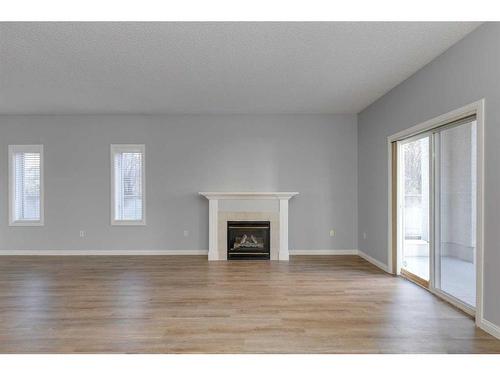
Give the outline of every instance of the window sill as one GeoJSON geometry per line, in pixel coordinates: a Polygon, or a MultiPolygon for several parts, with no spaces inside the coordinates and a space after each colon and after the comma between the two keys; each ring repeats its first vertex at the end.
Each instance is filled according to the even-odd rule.
{"type": "Polygon", "coordinates": [[[17,221],[13,221],[9,222],[9,226],[44,226],[44,222],[42,221],[30,221],[26,220],[26,221],[19,220],[17,221]]]}
{"type": "Polygon", "coordinates": [[[146,224],[145,220],[140,221],[126,220],[112,220],[111,223],[112,226],[146,226],[146,224]]]}

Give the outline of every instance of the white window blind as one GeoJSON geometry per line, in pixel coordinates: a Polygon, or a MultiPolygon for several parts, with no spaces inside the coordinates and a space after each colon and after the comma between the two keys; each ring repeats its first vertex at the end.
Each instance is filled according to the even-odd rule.
{"type": "Polygon", "coordinates": [[[113,216],[113,224],[127,223],[144,223],[144,145],[112,145],[113,179],[114,185],[112,198],[114,203],[113,216]]]}
{"type": "Polygon", "coordinates": [[[10,160],[11,192],[10,197],[10,222],[12,226],[18,224],[25,225],[31,223],[36,225],[41,224],[42,220],[43,201],[42,190],[42,146],[35,145],[17,146],[9,146],[10,160]]]}

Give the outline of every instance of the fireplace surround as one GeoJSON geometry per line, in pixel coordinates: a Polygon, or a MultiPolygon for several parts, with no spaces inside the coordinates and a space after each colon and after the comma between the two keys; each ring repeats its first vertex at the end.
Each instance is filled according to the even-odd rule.
{"type": "Polygon", "coordinates": [[[228,251],[227,230],[228,222],[235,221],[265,221],[270,223],[270,260],[289,261],[288,238],[288,208],[290,199],[300,193],[296,192],[200,192],[200,194],[209,200],[209,226],[208,261],[215,261],[227,260],[228,251]]]}

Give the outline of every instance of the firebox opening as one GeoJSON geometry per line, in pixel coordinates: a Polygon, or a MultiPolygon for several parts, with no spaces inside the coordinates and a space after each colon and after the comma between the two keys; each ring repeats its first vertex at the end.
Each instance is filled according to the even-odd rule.
{"type": "Polygon", "coordinates": [[[227,247],[228,250],[227,255],[228,260],[241,259],[249,259],[254,260],[259,259],[266,260],[270,259],[270,221],[229,221],[227,229],[227,238],[228,242],[227,247]]]}

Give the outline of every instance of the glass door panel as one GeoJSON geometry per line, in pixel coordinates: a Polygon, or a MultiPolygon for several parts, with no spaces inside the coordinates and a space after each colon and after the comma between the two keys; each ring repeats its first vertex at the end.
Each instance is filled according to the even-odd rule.
{"type": "Polygon", "coordinates": [[[476,241],[476,121],[472,121],[444,129],[437,131],[434,140],[436,152],[436,186],[435,203],[436,209],[435,216],[436,220],[435,273],[435,287],[470,306],[475,307],[476,295],[475,255],[476,241]]]}
{"type": "Polygon", "coordinates": [[[402,247],[401,272],[409,277],[416,276],[415,281],[420,281],[425,284],[429,282],[430,274],[430,227],[429,223],[430,213],[430,136],[426,135],[415,140],[404,141],[401,145],[401,165],[400,182],[401,194],[400,198],[402,226],[402,247]]]}

